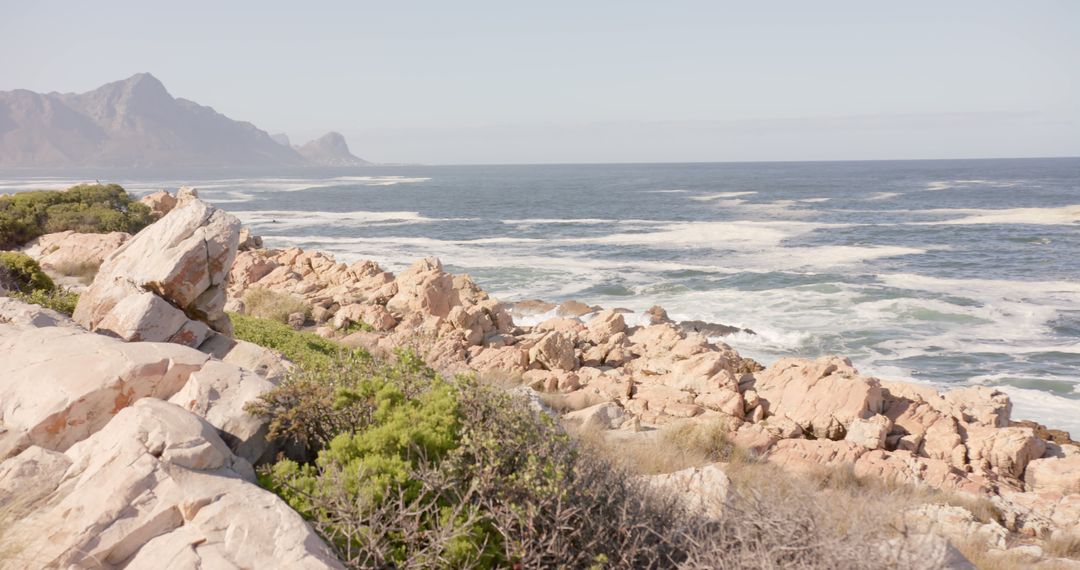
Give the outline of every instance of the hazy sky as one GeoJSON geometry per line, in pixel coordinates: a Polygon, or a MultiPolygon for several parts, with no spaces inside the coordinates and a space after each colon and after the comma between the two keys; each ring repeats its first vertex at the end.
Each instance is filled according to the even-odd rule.
{"type": "Polygon", "coordinates": [[[165,2],[131,1],[67,2],[0,0],[0,90],[83,91],[145,70],[155,74],[171,92],[300,142],[331,129],[345,133],[355,154],[379,162],[484,163],[787,160],[1080,155],[1080,0],[789,1],[727,2],[632,1],[456,2],[165,2]]]}

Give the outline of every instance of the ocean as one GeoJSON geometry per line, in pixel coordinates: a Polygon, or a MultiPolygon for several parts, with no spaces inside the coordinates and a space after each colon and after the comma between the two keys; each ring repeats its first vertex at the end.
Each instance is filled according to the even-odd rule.
{"type": "Polygon", "coordinates": [[[1,175],[0,192],[59,187],[87,179],[121,183],[135,195],[186,185],[197,186],[202,197],[236,214],[271,246],[327,250],[344,262],[370,258],[396,272],[423,256],[439,256],[449,271],[466,273],[501,300],[568,300],[640,311],[659,303],[676,319],[697,319],[753,329],[722,340],[766,365],[783,356],[846,355],[866,374],[939,386],[980,385],[997,387],[1013,397],[1015,418],[1031,419],[1080,434],[1080,159],[1017,159],[1006,160],[507,166],[412,166],[293,172],[271,176],[203,173],[105,174],[40,177],[1,175]]]}

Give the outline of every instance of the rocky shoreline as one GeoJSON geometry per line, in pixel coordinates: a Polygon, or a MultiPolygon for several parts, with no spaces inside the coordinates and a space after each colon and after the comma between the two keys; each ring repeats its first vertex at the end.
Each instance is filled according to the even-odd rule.
{"type": "MultiPolygon", "coordinates": [[[[391,359],[398,349],[414,349],[430,366],[446,374],[475,373],[485,379],[530,387],[572,427],[587,428],[618,447],[680,425],[721,425],[727,439],[754,459],[797,474],[823,468],[849,470],[857,477],[987,499],[1001,516],[984,522],[962,507],[917,508],[904,515],[926,531],[956,541],[978,540],[988,552],[1061,568],[1080,567],[1080,562],[1055,558],[1043,550],[1049,540],[1080,539],[1080,447],[1064,433],[1011,419],[1008,396],[985,386],[946,391],[864,376],[845,357],[785,358],[764,367],[714,338],[739,329],[701,322],[672,323],[660,306],[628,322],[626,312],[572,302],[557,306],[534,300],[510,306],[492,298],[467,275],[449,275],[437,259],[427,257],[396,276],[369,261],[344,265],[325,252],[265,249],[232,216],[199,200],[195,191],[183,188],[176,196],[158,192],[142,201],[164,217],[132,238],[123,234],[49,234],[25,248],[46,269],[76,262],[102,262],[98,274],[82,294],[73,318],[0,297],[0,505],[18,502],[34,512],[0,539],[60,568],[87,557],[129,567],[154,559],[225,560],[239,566],[339,567],[319,537],[283,501],[254,484],[253,468],[269,451],[263,424],[243,407],[279,382],[289,364],[270,351],[232,338],[228,313],[251,311],[253,290],[292,299],[305,309],[287,314],[289,324],[391,359]],[[515,324],[515,316],[556,313],[532,327],[515,324]]],[[[708,494],[722,486],[724,465],[714,465],[719,475],[672,476],[684,494],[708,494]]]]}

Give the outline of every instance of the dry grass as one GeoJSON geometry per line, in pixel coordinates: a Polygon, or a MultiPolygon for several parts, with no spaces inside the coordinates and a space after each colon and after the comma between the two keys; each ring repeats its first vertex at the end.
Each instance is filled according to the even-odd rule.
{"type": "Polygon", "coordinates": [[[311,309],[303,300],[286,293],[281,293],[262,288],[252,288],[243,296],[244,310],[246,314],[260,318],[269,319],[284,323],[288,323],[288,318],[290,314],[300,313],[306,316],[310,315],[311,309]]]}
{"type": "Polygon", "coordinates": [[[80,262],[66,262],[55,265],[51,267],[54,272],[64,276],[77,278],[82,284],[87,285],[92,283],[100,268],[101,263],[89,261],[82,261],[80,262]]]}
{"type": "Polygon", "coordinates": [[[1058,533],[1046,540],[1043,546],[1044,551],[1051,556],[1062,558],[1080,559],[1080,536],[1073,534],[1058,533]]]}

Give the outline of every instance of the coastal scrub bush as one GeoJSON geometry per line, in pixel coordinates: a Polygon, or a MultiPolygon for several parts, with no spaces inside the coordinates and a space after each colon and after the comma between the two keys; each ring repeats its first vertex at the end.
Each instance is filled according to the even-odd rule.
{"type": "Polygon", "coordinates": [[[41,191],[23,192],[8,196],[0,197],[0,248],[9,249],[19,246],[43,234],[69,230],[88,233],[100,233],[116,231],[135,233],[155,221],[155,215],[147,206],[131,199],[120,185],[81,184],[62,191],[41,191]]]}
{"type": "Polygon", "coordinates": [[[280,352],[289,360],[307,371],[315,371],[324,370],[333,366],[341,353],[350,358],[364,358],[368,353],[362,349],[348,349],[339,344],[308,332],[296,331],[281,322],[237,313],[229,313],[234,329],[234,337],[280,352]]]}
{"type": "Polygon", "coordinates": [[[0,253],[0,289],[17,292],[26,293],[39,290],[49,292],[53,291],[56,287],[54,283],[33,258],[23,253],[5,251],[0,253]]]}
{"type": "Polygon", "coordinates": [[[255,317],[274,320],[286,324],[290,315],[301,312],[306,317],[310,315],[311,309],[304,301],[289,294],[272,291],[264,288],[254,288],[246,292],[243,299],[245,313],[255,317]]]}
{"type": "Polygon", "coordinates": [[[66,261],[52,266],[53,271],[57,274],[78,279],[82,284],[87,285],[92,283],[101,266],[101,262],[91,261],[66,261]]]}
{"type": "Polygon", "coordinates": [[[32,291],[29,293],[13,293],[14,297],[27,303],[34,304],[59,312],[68,316],[72,316],[79,299],[79,294],[58,286],[55,290],[48,291],[40,289],[32,291]]]}

